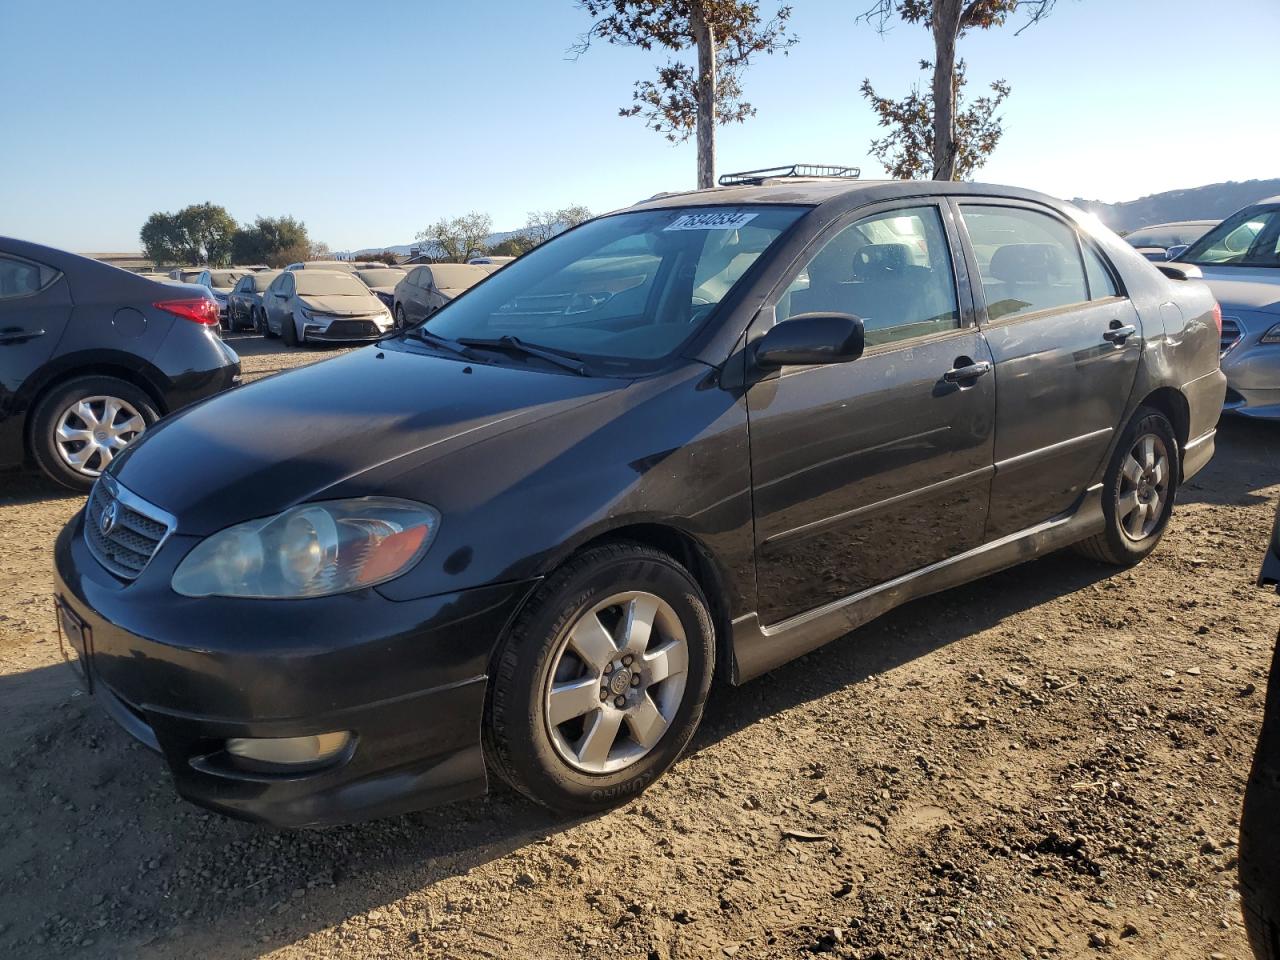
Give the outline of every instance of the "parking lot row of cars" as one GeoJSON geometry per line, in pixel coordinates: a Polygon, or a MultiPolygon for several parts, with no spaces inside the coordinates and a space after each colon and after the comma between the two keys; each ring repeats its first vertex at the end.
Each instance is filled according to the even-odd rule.
{"type": "Polygon", "coordinates": [[[147,275],[165,282],[192,283],[206,288],[217,302],[222,326],[226,331],[253,330],[269,338],[282,338],[286,344],[299,345],[308,342],[357,342],[375,339],[391,329],[420,321],[512,259],[508,257],[481,257],[464,264],[450,263],[398,266],[375,262],[320,260],[295,263],[278,270],[256,265],[221,269],[178,268],[165,275],[147,275]]]}

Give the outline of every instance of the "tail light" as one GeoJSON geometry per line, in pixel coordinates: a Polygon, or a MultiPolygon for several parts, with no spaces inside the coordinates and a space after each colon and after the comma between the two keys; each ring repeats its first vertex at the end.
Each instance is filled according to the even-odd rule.
{"type": "Polygon", "coordinates": [[[1221,307],[1219,303],[1215,301],[1213,308],[1213,315],[1220,339],[1222,334],[1223,322],[1223,317],[1221,307]]]}
{"type": "Polygon", "coordinates": [[[217,325],[219,321],[219,307],[214,299],[201,297],[197,298],[164,301],[152,304],[156,308],[190,321],[206,325],[217,325]]]}

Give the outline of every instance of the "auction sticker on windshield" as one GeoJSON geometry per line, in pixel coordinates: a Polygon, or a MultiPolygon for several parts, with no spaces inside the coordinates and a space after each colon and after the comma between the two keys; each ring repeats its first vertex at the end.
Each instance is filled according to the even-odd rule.
{"type": "Polygon", "coordinates": [[[710,211],[683,215],[664,228],[665,231],[689,230],[723,230],[736,229],[743,226],[755,218],[758,214],[726,211],[710,211]]]}

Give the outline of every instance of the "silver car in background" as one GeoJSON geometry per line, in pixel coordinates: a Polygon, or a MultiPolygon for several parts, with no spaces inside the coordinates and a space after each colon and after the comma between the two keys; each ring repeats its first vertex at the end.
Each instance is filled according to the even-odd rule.
{"type": "Polygon", "coordinates": [[[1162,261],[1168,258],[1168,251],[1173,250],[1175,255],[1197,240],[1220,222],[1216,220],[1189,220],[1149,225],[1138,228],[1124,235],[1123,239],[1149,260],[1162,261]]]}
{"type": "Polygon", "coordinates": [[[363,267],[356,270],[355,275],[370,288],[389,310],[393,309],[394,303],[394,292],[396,285],[406,277],[406,271],[398,267],[379,266],[377,267],[363,267]]]}
{"type": "Polygon", "coordinates": [[[1221,366],[1229,381],[1224,410],[1259,419],[1280,419],[1280,197],[1273,197],[1238,211],[1179,254],[1176,261],[1198,265],[1218,301],[1222,310],[1221,366]]]}
{"type": "Polygon", "coordinates": [[[285,271],[274,279],[262,297],[266,323],[264,335],[269,338],[281,336],[287,345],[294,346],[313,341],[336,342],[374,341],[392,328],[392,315],[388,309],[363,282],[350,272],[307,270],[285,271]]]}

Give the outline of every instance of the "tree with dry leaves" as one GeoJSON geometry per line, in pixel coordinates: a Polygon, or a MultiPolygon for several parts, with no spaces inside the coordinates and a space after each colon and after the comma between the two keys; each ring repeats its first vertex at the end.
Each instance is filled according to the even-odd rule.
{"type": "Polygon", "coordinates": [[[748,0],[577,0],[595,21],[570,52],[576,56],[586,51],[594,40],[646,50],[661,49],[670,54],[667,64],[659,69],[657,79],[636,82],[631,105],[619,109],[620,116],[642,116],[647,126],[679,144],[695,135],[697,148],[697,182],[699,189],[715,185],[715,127],[733,122],[743,122],[757,111],[742,98],[741,75],[756,54],[785,53],[797,40],[786,30],[792,7],[781,5],[770,19],[762,19],[759,3],[748,0]],[[696,50],[696,66],[680,60],[679,55],[696,50]]]}
{"type": "Polygon", "coordinates": [[[881,125],[898,128],[886,138],[872,143],[872,152],[883,160],[890,157],[889,169],[915,176],[923,174],[925,156],[934,180],[952,180],[966,175],[981,165],[994,149],[1003,131],[995,112],[1010,92],[1003,80],[992,84],[992,95],[978,99],[965,110],[958,109],[964,80],[964,62],[957,59],[957,42],[968,30],[1000,27],[1021,10],[1027,17],[1017,33],[1047,17],[1057,0],[878,0],[856,18],[875,25],[882,34],[895,19],[929,28],[934,38],[935,54],[933,61],[921,61],[922,69],[932,69],[931,93],[923,95],[916,89],[900,102],[878,96],[867,80],[861,89],[878,113],[881,125]]]}

